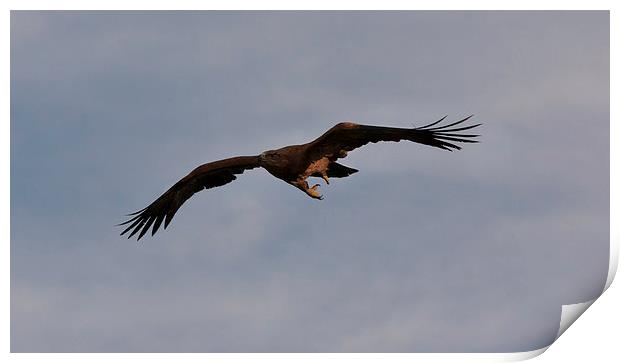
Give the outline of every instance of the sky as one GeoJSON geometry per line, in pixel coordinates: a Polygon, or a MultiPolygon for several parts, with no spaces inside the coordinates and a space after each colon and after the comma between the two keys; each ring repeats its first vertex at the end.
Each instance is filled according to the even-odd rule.
{"type": "Polygon", "coordinates": [[[603,12],[39,12],[11,12],[11,352],[509,352],[533,350],[550,344],[557,334],[562,306],[598,297],[608,275],[609,248],[609,13],[603,12]],[[169,228],[139,242],[118,236],[124,215],[143,208],[200,163],[311,141],[339,121],[402,127],[420,126],[446,116],[453,121],[474,113],[481,140],[454,153],[406,142],[373,144],[352,152],[341,162],[361,172],[322,186],[323,201],[314,200],[262,170],[247,171],[230,185],[198,193],[179,210],[169,228]]]}

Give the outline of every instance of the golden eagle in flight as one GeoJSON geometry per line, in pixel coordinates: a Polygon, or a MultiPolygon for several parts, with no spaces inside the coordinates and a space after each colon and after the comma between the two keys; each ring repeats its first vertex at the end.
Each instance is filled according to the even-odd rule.
{"type": "Polygon", "coordinates": [[[162,223],[165,229],[183,203],[200,190],[222,186],[236,179],[236,175],[258,167],[263,167],[272,175],[296,187],[312,198],[322,200],[322,196],[317,190],[319,183],[309,187],[306,178],[311,177],[321,177],[328,185],[330,177],[339,178],[346,177],[359,171],[340,164],[335,161],[345,157],[347,153],[370,142],[407,140],[451,151],[461,149],[453,143],[474,143],[478,135],[458,133],[481,125],[458,126],[473,116],[470,116],[459,121],[441,126],[437,126],[445,117],[426,126],[415,128],[398,128],[363,125],[347,122],[337,124],[315,140],[305,144],[287,146],[279,149],[266,151],[257,156],[240,156],[212,162],[199,166],[175,184],[146,208],[128,215],[133,217],[120,225],[129,225],[120,235],[130,232],[128,239],[139,232],[138,241],[152,227],[152,236],[156,233],[162,223]]]}

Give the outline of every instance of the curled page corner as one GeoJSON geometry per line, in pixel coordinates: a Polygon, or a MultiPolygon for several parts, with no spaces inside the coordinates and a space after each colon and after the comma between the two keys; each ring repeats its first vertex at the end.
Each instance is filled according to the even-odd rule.
{"type": "Polygon", "coordinates": [[[528,360],[538,356],[545,352],[549,347],[550,345],[535,350],[523,352],[510,353],[506,356],[504,361],[508,361],[513,362],[528,360]]]}
{"type": "Polygon", "coordinates": [[[507,360],[512,361],[520,361],[530,359],[542,354],[592,305],[610,286],[614,279],[618,268],[619,245],[614,238],[611,238],[610,243],[610,258],[607,278],[603,289],[600,295],[591,300],[579,303],[562,305],[562,309],[559,328],[556,337],[550,345],[539,349],[526,352],[514,353],[507,357],[507,360]]]}
{"type": "Polygon", "coordinates": [[[561,314],[560,325],[555,340],[556,340],[584,313],[592,304],[597,298],[581,303],[562,305],[562,310],[561,314]]]}
{"type": "Polygon", "coordinates": [[[538,349],[526,352],[514,353],[509,357],[507,357],[509,361],[521,361],[530,359],[542,354],[576,321],[593,303],[598,297],[597,298],[581,303],[562,305],[562,309],[559,328],[555,338],[549,345],[538,349]]]}
{"type": "Polygon", "coordinates": [[[556,337],[554,341],[558,339],[598,298],[609,288],[615,277],[618,265],[618,244],[613,237],[610,242],[610,256],[608,273],[605,285],[600,295],[591,300],[585,302],[565,305],[562,305],[560,324],[556,337]]]}

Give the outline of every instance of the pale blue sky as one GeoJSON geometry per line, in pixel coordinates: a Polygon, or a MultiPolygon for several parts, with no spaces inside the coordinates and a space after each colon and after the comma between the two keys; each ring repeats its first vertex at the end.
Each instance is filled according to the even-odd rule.
{"type": "Polygon", "coordinates": [[[589,300],[601,292],[607,273],[609,238],[609,17],[607,12],[280,12],[276,13],[188,12],[11,12],[11,350],[20,352],[59,351],[137,352],[148,351],[311,351],[500,352],[532,350],[551,343],[558,329],[561,305],[589,300]],[[181,208],[168,230],[138,242],[117,236],[124,214],[144,207],[197,164],[308,141],[340,121],[399,126],[422,125],[447,114],[453,119],[471,114],[481,123],[481,142],[453,153],[409,143],[371,145],[351,153],[344,163],[361,171],[322,188],[326,199],[317,202],[261,170],[249,171],[227,186],[198,194],[181,208]]]}

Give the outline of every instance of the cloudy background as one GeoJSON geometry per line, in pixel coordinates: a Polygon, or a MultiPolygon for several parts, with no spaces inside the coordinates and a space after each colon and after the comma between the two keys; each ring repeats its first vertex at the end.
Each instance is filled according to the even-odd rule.
{"type": "Polygon", "coordinates": [[[500,352],[532,350],[552,343],[558,329],[561,305],[588,300],[600,294],[607,274],[609,246],[609,20],[607,12],[321,12],[305,13],[155,12],[11,12],[11,349],[15,352],[198,352],[263,351],[500,352]],[[481,123],[481,142],[454,153],[407,143],[370,145],[349,155],[344,163],[362,171],[321,188],[326,198],[318,202],[261,170],[247,172],[231,185],[201,193],[185,204],[167,230],[137,242],[117,236],[124,214],[144,207],[198,164],[235,155],[255,154],[267,149],[309,141],[339,121],[400,126],[422,125],[449,114],[451,120],[471,114],[481,123]]]}

